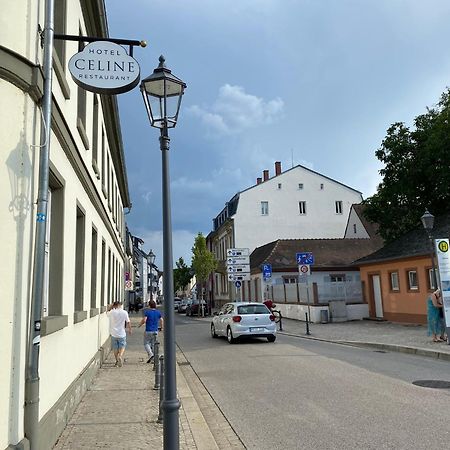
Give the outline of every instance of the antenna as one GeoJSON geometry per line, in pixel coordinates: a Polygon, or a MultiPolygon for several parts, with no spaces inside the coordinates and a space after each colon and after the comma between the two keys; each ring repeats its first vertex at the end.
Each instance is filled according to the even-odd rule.
{"type": "Polygon", "coordinates": [[[291,149],[291,168],[295,167],[294,166],[294,151],[292,147],[291,149]]]}

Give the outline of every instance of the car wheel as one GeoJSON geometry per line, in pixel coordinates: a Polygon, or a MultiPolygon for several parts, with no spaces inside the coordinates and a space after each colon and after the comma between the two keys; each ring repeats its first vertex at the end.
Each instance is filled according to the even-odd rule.
{"type": "Polygon", "coordinates": [[[216,338],[218,337],[215,331],[215,329],[214,324],[211,324],[211,334],[212,338],[216,338]]]}
{"type": "Polygon", "coordinates": [[[229,326],[227,329],[227,340],[229,344],[231,344],[235,343],[235,339],[232,334],[231,328],[229,326]]]}
{"type": "Polygon", "coordinates": [[[275,342],[276,338],[276,336],[275,335],[271,335],[267,337],[268,342],[275,342]]]}

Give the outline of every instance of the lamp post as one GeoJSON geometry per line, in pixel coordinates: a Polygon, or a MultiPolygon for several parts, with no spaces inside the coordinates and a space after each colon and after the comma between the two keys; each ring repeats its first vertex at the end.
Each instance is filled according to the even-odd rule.
{"type": "Polygon", "coordinates": [[[435,290],[438,286],[437,283],[437,279],[435,265],[435,252],[433,239],[432,235],[432,231],[434,226],[434,216],[426,209],[424,214],[421,217],[422,224],[427,233],[429,240],[431,244],[431,254],[432,268],[433,276],[432,278],[435,290]]]}
{"type": "Polygon", "coordinates": [[[147,260],[149,264],[150,268],[150,300],[153,300],[153,287],[152,268],[153,266],[155,261],[155,257],[156,257],[152,250],[151,249],[149,253],[147,256],[147,260]]]}
{"type": "Polygon", "coordinates": [[[169,165],[168,156],[170,139],[168,135],[168,129],[176,126],[177,120],[182,98],[186,84],[180,79],[173,75],[165,65],[165,58],[160,56],[159,65],[151,75],[141,81],[140,87],[151,126],[160,129],[160,147],[162,158],[162,190],[163,212],[163,258],[164,286],[163,290],[164,300],[164,359],[165,363],[164,380],[164,398],[162,403],[163,419],[163,441],[165,450],[179,450],[179,411],[180,403],[176,395],[176,359],[175,334],[173,265],[172,244],[172,232],[170,194],[169,165]]]}

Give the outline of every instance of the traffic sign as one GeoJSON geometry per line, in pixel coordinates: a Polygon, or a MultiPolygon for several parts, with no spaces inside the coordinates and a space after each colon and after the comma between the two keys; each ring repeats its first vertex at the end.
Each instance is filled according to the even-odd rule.
{"type": "Polygon", "coordinates": [[[303,264],[298,266],[299,274],[304,275],[310,275],[310,265],[303,264]]]}
{"type": "Polygon", "coordinates": [[[231,249],[227,249],[227,256],[233,256],[231,257],[238,256],[249,256],[249,248],[229,248],[231,249]]]}
{"type": "Polygon", "coordinates": [[[242,282],[238,280],[236,281],[235,282],[235,286],[236,288],[240,288],[242,284],[242,282]]]}
{"type": "Polygon", "coordinates": [[[133,290],[133,281],[131,280],[127,280],[125,283],[125,289],[126,291],[130,291],[133,290]]]}
{"type": "Polygon", "coordinates": [[[227,272],[230,273],[235,273],[250,272],[250,266],[248,265],[228,265],[227,268],[227,272]]]}
{"type": "Polygon", "coordinates": [[[302,252],[300,253],[296,253],[296,260],[298,265],[310,265],[314,264],[314,257],[312,253],[310,252],[302,252]]]}
{"type": "Polygon", "coordinates": [[[262,268],[263,274],[263,278],[266,279],[271,278],[272,274],[272,268],[271,264],[265,263],[267,264],[263,264],[262,268]]]}
{"type": "Polygon", "coordinates": [[[228,273],[228,280],[231,281],[250,281],[250,274],[248,271],[247,273],[233,274],[228,273]]]}
{"type": "Polygon", "coordinates": [[[250,263],[250,261],[249,256],[236,256],[232,257],[228,257],[227,260],[227,265],[245,265],[243,264],[249,265],[250,263]]]}

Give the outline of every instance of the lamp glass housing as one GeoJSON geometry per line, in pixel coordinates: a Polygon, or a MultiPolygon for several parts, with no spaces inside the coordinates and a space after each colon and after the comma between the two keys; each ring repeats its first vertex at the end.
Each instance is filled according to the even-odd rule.
{"type": "Polygon", "coordinates": [[[177,120],[182,98],[186,84],[180,79],[172,74],[170,70],[165,67],[165,60],[162,55],[159,59],[160,63],[158,67],[153,72],[153,74],[142,80],[140,87],[141,91],[147,111],[151,126],[158,128],[172,128],[176,126],[177,120]]]}
{"type": "Polygon", "coordinates": [[[424,211],[426,212],[422,215],[421,219],[424,229],[429,232],[433,229],[434,225],[434,216],[427,210],[424,211]]]}

